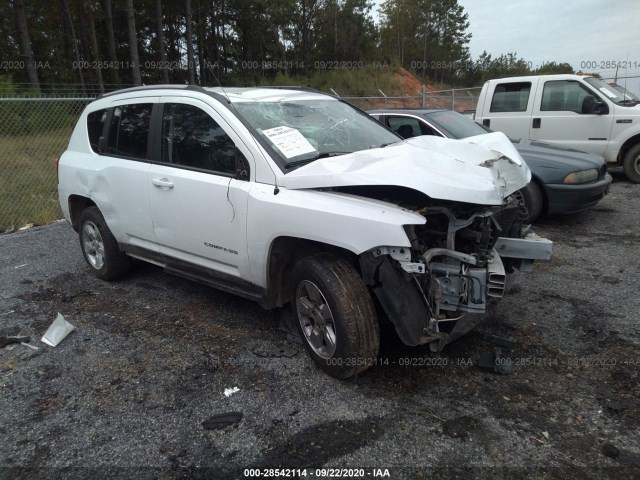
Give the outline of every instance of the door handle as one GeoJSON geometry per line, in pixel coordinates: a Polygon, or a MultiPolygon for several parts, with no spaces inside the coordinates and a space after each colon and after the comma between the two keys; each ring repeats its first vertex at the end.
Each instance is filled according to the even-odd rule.
{"type": "Polygon", "coordinates": [[[541,126],[541,118],[533,118],[532,127],[533,128],[540,128],[541,126]]]}
{"type": "Polygon", "coordinates": [[[162,188],[168,188],[170,189],[174,187],[174,183],[165,178],[161,178],[163,179],[152,179],[152,184],[157,187],[162,188]]]}

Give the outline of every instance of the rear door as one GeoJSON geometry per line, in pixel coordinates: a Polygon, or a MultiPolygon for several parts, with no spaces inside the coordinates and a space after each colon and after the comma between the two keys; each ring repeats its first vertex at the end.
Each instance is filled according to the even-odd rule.
{"type": "Polygon", "coordinates": [[[496,83],[493,89],[487,89],[492,99],[485,99],[482,121],[483,125],[495,131],[503,132],[511,138],[529,138],[529,127],[533,111],[535,91],[539,80],[538,78],[527,79],[527,80],[496,83]]]}
{"type": "Polygon", "coordinates": [[[610,136],[613,123],[613,115],[609,112],[601,114],[592,113],[582,114],[582,104],[587,96],[594,96],[596,100],[607,104],[596,92],[576,80],[548,80],[541,83],[536,97],[534,110],[530,128],[530,139],[561,144],[571,148],[597,154],[604,155],[610,136]]]}
{"type": "Polygon", "coordinates": [[[246,231],[248,193],[251,185],[249,163],[246,159],[251,155],[238,136],[212,107],[200,100],[181,97],[162,97],[157,119],[156,161],[148,171],[147,186],[154,232],[164,263],[182,270],[194,269],[214,271],[234,277],[248,278],[248,261],[246,231]]]}
{"type": "Polygon", "coordinates": [[[149,169],[150,145],[150,125],[154,106],[159,100],[158,96],[115,101],[107,111],[105,135],[100,138],[98,143],[91,146],[99,151],[99,161],[93,162],[89,174],[91,178],[89,187],[91,196],[100,209],[110,229],[118,241],[150,251],[157,252],[149,210],[147,190],[147,173],[149,169]]]}

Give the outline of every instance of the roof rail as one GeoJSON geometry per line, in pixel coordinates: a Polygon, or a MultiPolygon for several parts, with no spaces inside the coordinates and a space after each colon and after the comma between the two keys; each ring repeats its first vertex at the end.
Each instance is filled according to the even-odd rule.
{"type": "Polygon", "coordinates": [[[295,90],[311,92],[318,93],[324,93],[316,89],[310,87],[298,86],[262,86],[260,87],[256,87],[254,88],[276,89],[282,89],[295,90]]]}
{"type": "Polygon", "coordinates": [[[203,91],[202,87],[195,85],[169,84],[163,84],[159,85],[138,86],[114,91],[108,93],[102,94],[96,98],[96,100],[122,93],[141,91],[145,91],[161,89],[187,89],[194,90],[203,91]]]}

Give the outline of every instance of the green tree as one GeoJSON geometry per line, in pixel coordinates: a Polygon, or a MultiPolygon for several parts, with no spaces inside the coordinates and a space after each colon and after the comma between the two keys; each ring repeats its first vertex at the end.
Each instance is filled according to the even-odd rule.
{"type": "Polygon", "coordinates": [[[467,31],[469,26],[468,17],[463,8],[456,0],[386,0],[381,8],[380,46],[382,51],[390,60],[397,61],[405,67],[413,69],[415,73],[435,80],[450,81],[458,77],[468,65],[469,56],[468,45],[471,35],[467,31]]]}
{"type": "Polygon", "coordinates": [[[533,71],[533,73],[542,75],[543,74],[571,74],[575,73],[575,72],[571,65],[565,62],[560,63],[552,62],[545,63],[538,68],[533,71]]]}
{"type": "Polygon", "coordinates": [[[346,0],[342,2],[335,0],[328,0],[320,9],[316,26],[317,32],[317,43],[314,49],[314,59],[322,61],[336,60],[341,61],[357,61],[372,60],[376,52],[377,38],[377,31],[371,13],[373,4],[368,0],[346,0]]]}

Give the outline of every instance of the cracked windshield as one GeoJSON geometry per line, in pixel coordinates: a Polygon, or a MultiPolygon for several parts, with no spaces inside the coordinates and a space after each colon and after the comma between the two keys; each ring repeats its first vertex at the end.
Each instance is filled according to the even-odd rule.
{"type": "Polygon", "coordinates": [[[240,102],[235,104],[236,109],[275,150],[288,169],[309,163],[320,158],[343,155],[357,151],[380,147],[401,141],[399,137],[365,114],[338,100],[306,100],[267,102],[240,102]]]}

